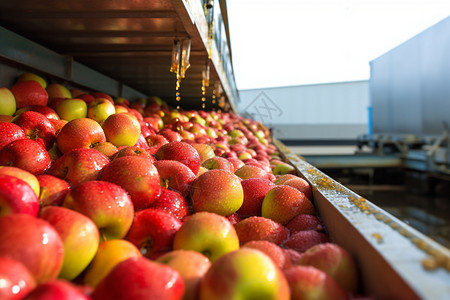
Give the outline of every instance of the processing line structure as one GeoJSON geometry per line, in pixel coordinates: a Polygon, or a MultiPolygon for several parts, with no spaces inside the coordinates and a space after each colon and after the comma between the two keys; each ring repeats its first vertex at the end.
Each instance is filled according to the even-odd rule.
{"type": "MultiPolygon", "coordinates": [[[[159,96],[173,106],[236,111],[235,106],[239,98],[234,79],[225,1],[178,0],[134,1],[43,0],[39,1],[2,1],[0,5],[0,86],[9,86],[21,72],[32,71],[67,85],[93,90],[99,89],[116,97],[124,97],[134,100],[144,97],[159,96]]],[[[305,178],[313,187],[315,205],[329,232],[331,239],[349,251],[356,259],[360,269],[362,285],[366,293],[380,299],[448,299],[450,292],[450,251],[343,186],[292,152],[280,142],[274,141],[285,160],[294,165],[299,175],[305,178]]],[[[383,71],[391,59],[389,54],[372,62],[372,77],[371,81],[373,120],[374,127],[371,135],[361,139],[361,143],[374,143],[373,148],[386,150],[384,140],[375,136],[379,133],[392,131],[377,126],[384,114],[394,132],[401,134],[404,124],[416,124],[420,108],[425,110],[416,129],[422,134],[443,133],[442,122],[448,119],[450,103],[434,90],[433,80],[445,81],[445,77],[426,79],[422,91],[427,97],[414,98],[410,92],[399,102],[390,100],[393,95],[401,95],[403,91],[380,88],[401,77],[386,77],[383,71]],[[397,119],[406,109],[416,112],[415,118],[408,117],[397,119]],[[442,105],[441,109],[433,112],[431,106],[442,105]],[[387,95],[381,95],[382,90],[392,91],[387,95]]],[[[448,138],[448,134],[431,143],[430,150],[436,159],[445,148],[441,146],[448,138]]],[[[450,59],[444,65],[432,64],[436,68],[450,72],[450,59]]],[[[421,63],[422,68],[433,59],[425,53],[436,53],[422,49],[426,59],[421,63]]],[[[420,88],[411,82],[404,82],[403,88],[420,88]]],[[[450,18],[438,26],[450,28],[450,18]]],[[[448,43],[448,38],[444,40],[433,39],[434,42],[448,43]]],[[[436,167],[443,164],[435,159],[436,167]]],[[[407,143],[409,150],[416,149],[407,143]]],[[[408,151],[408,156],[412,157],[413,152],[408,151]]]]}

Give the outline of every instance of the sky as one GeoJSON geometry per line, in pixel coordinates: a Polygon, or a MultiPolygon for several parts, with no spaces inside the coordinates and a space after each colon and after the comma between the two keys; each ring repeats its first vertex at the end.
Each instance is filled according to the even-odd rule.
{"type": "Polygon", "coordinates": [[[238,90],[346,81],[367,80],[370,76],[370,67],[369,62],[442,20],[450,15],[450,0],[227,0],[228,15],[233,65],[238,90]]]}

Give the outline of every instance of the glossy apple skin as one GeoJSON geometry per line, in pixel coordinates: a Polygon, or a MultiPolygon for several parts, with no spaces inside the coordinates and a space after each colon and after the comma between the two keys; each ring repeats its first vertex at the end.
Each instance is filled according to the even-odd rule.
{"type": "Polygon", "coordinates": [[[354,259],[345,249],[334,243],[324,243],[312,247],[305,251],[298,263],[299,265],[315,267],[325,272],[337,282],[342,288],[348,292],[353,293],[357,292],[358,282],[358,273],[354,259]]]}
{"type": "Polygon", "coordinates": [[[175,190],[185,197],[186,197],[190,194],[192,184],[196,178],[196,175],[185,165],[178,161],[172,160],[159,160],[154,163],[154,165],[157,169],[160,177],[161,188],[162,187],[170,188],[175,190]]]}
{"type": "Polygon", "coordinates": [[[286,185],[291,186],[297,189],[301,192],[305,194],[306,197],[310,200],[312,200],[313,195],[311,186],[310,185],[306,180],[300,177],[296,177],[285,181],[283,184],[286,185]]]}
{"type": "Polygon", "coordinates": [[[26,137],[25,133],[21,127],[15,124],[8,122],[0,122],[0,150],[6,145],[13,141],[20,139],[26,139],[26,137]]]}
{"type": "Polygon", "coordinates": [[[65,197],[70,190],[70,186],[68,182],[62,179],[56,177],[49,174],[44,174],[36,176],[38,181],[40,192],[39,198],[41,206],[57,205],[61,205],[65,197]]]}
{"type": "Polygon", "coordinates": [[[194,174],[197,174],[201,165],[200,157],[196,149],[192,146],[184,142],[176,141],[166,144],[162,145],[155,154],[156,158],[159,160],[175,160],[180,162],[184,164],[190,168],[194,174]]]}
{"type": "Polygon", "coordinates": [[[22,82],[19,82],[13,85],[10,89],[14,95],[16,102],[16,110],[26,106],[33,105],[47,105],[48,101],[48,96],[47,92],[38,82],[34,81],[26,81],[22,82]]]}
{"type": "Polygon", "coordinates": [[[198,293],[200,282],[210,267],[211,263],[208,258],[199,252],[188,250],[175,250],[165,254],[157,259],[156,262],[167,265],[177,270],[184,281],[185,285],[185,292],[182,300],[196,300],[198,297],[198,293]]]}
{"type": "Polygon", "coordinates": [[[29,172],[19,168],[15,167],[4,166],[0,166],[0,174],[13,176],[22,180],[29,184],[29,185],[33,190],[38,198],[39,198],[40,194],[40,184],[36,176],[29,172]]]}
{"type": "Polygon", "coordinates": [[[305,195],[305,194],[292,187],[284,185],[274,187],[268,192],[265,197],[262,204],[261,215],[271,219],[284,225],[286,225],[299,214],[315,214],[315,209],[312,203],[305,195]]]}
{"type": "Polygon", "coordinates": [[[249,248],[243,248],[226,254],[213,263],[201,282],[199,299],[204,300],[215,299],[219,300],[224,299],[267,299],[286,300],[290,299],[290,292],[288,283],[283,273],[273,262],[267,255],[258,250],[249,248]]]}
{"type": "Polygon", "coordinates": [[[226,158],[216,156],[205,160],[201,165],[209,170],[214,169],[221,169],[231,171],[229,172],[234,172],[234,168],[231,164],[226,158]]]}
{"type": "Polygon", "coordinates": [[[91,148],[100,143],[106,142],[106,138],[102,128],[97,122],[91,119],[87,118],[81,118],[70,121],[63,126],[57,137],[58,148],[64,153],[76,148],[91,148]]]}
{"type": "Polygon", "coordinates": [[[52,146],[56,139],[56,131],[53,125],[50,120],[40,113],[32,111],[25,111],[15,117],[11,122],[21,127],[24,131],[27,138],[34,140],[41,144],[48,151],[52,146]]]}
{"type": "Polygon", "coordinates": [[[74,284],[65,280],[61,279],[54,279],[40,284],[31,291],[23,300],[55,300],[59,299],[76,300],[89,300],[90,298],[84,294],[80,288],[74,284]]]}
{"type": "Polygon", "coordinates": [[[11,91],[7,88],[6,87],[2,87],[1,89],[0,87],[0,115],[4,115],[11,116],[15,113],[16,109],[16,102],[14,96],[11,91]]]}
{"type": "Polygon", "coordinates": [[[244,197],[243,203],[242,205],[237,212],[237,213],[241,218],[245,218],[253,216],[261,216],[261,211],[262,203],[267,193],[276,185],[267,179],[261,178],[250,178],[245,180],[241,181],[242,189],[243,187],[244,197]]]}
{"type": "Polygon", "coordinates": [[[134,146],[138,140],[141,132],[140,126],[139,122],[136,117],[129,113],[121,113],[117,114],[112,114],[103,122],[102,127],[106,136],[107,140],[116,146],[134,146]]]}
{"type": "Polygon", "coordinates": [[[155,154],[160,147],[165,144],[169,143],[169,141],[163,136],[158,134],[151,134],[146,137],[147,144],[149,145],[149,151],[151,154],[155,154]]]}
{"type": "Polygon", "coordinates": [[[129,194],[134,205],[136,211],[150,207],[153,202],[155,202],[159,195],[161,189],[160,182],[160,178],[157,169],[150,160],[136,156],[124,156],[112,160],[108,165],[103,168],[100,179],[114,183],[125,189],[129,194]]]}
{"type": "Polygon", "coordinates": [[[127,239],[140,249],[141,253],[148,258],[153,258],[171,250],[175,233],[176,233],[181,226],[181,221],[167,212],[157,209],[149,208],[136,212],[133,223],[127,235],[127,239]]]}
{"type": "Polygon", "coordinates": [[[211,262],[213,262],[226,253],[230,252],[239,248],[239,240],[233,225],[224,217],[213,213],[205,212],[197,212],[184,221],[181,227],[175,235],[173,247],[174,250],[184,249],[185,250],[193,250],[201,253],[208,257],[211,262]]]}
{"type": "Polygon", "coordinates": [[[58,206],[47,206],[42,208],[39,215],[41,219],[45,220],[53,226],[60,236],[64,245],[64,261],[58,277],[69,280],[72,280],[80,274],[88,265],[92,260],[97,252],[99,241],[99,232],[94,222],[89,218],[80,213],[70,209],[58,206]]]}
{"type": "Polygon", "coordinates": [[[160,194],[158,198],[150,207],[153,208],[163,210],[171,214],[180,220],[189,215],[190,213],[190,208],[187,199],[177,192],[164,187],[163,187],[160,194]]]}
{"type": "Polygon", "coordinates": [[[149,152],[142,148],[137,146],[122,146],[113,157],[113,159],[124,156],[140,156],[153,162],[157,161],[156,160],[149,152]]]}
{"type": "Polygon", "coordinates": [[[283,270],[287,263],[287,258],[283,248],[282,248],[278,245],[269,241],[262,240],[258,240],[256,241],[250,241],[242,245],[241,248],[245,247],[248,248],[256,249],[264,253],[271,258],[274,263],[281,269],[283,270]]]}
{"type": "Polygon", "coordinates": [[[117,147],[112,144],[113,143],[107,142],[101,142],[103,143],[99,143],[94,146],[93,149],[95,149],[102,153],[109,158],[112,159],[113,157],[118,151],[117,147]]]}
{"type": "Polygon", "coordinates": [[[202,163],[206,160],[210,158],[215,157],[214,151],[212,147],[210,145],[206,144],[197,143],[193,143],[192,146],[196,149],[199,154],[201,162],[202,163]]]}
{"type": "Polygon", "coordinates": [[[236,224],[235,227],[237,233],[241,244],[254,240],[264,240],[272,242],[280,246],[289,236],[289,231],[283,225],[272,220],[267,218],[257,216],[253,216],[245,219],[236,224]]]}
{"type": "Polygon", "coordinates": [[[3,228],[0,232],[0,256],[6,256],[17,260],[23,263],[29,270],[38,284],[50,279],[56,278],[59,273],[62,266],[64,255],[64,249],[63,242],[54,228],[47,222],[41,219],[25,214],[12,214],[0,218],[0,228],[3,228]]]}
{"type": "Polygon", "coordinates": [[[56,105],[55,110],[60,118],[60,119],[65,120],[69,122],[75,119],[83,118],[87,118],[87,112],[88,110],[86,102],[84,100],[75,98],[76,99],[65,99],[61,101],[56,105]]]}
{"type": "Polygon", "coordinates": [[[263,170],[263,169],[259,167],[254,165],[250,165],[246,164],[235,171],[234,174],[239,177],[243,180],[251,178],[267,178],[267,172],[263,170]]]}
{"type": "Polygon", "coordinates": [[[194,182],[192,186],[193,193],[191,201],[195,212],[204,211],[212,212],[223,216],[227,216],[237,211],[242,205],[244,197],[242,186],[239,178],[229,171],[218,169],[213,169],[199,176],[194,182]]]}
{"type": "Polygon", "coordinates": [[[63,202],[63,206],[81,213],[91,219],[96,225],[100,231],[102,240],[122,239],[127,233],[130,228],[133,221],[134,211],[133,205],[130,198],[124,189],[117,185],[106,181],[88,181],[71,189],[63,202]]]}
{"type": "Polygon", "coordinates": [[[70,183],[71,186],[76,186],[87,181],[96,180],[99,176],[100,172],[104,166],[109,165],[110,159],[98,151],[94,149],[77,148],[67,152],[64,154],[54,162],[52,164],[47,173],[54,176],[65,180],[70,183]]]}
{"type": "Polygon", "coordinates": [[[28,111],[32,111],[40,113],[50,120],[52,119],[54,120],[58,120],[60,119],[58,115],[55,110],[48,106],[38,105],[30,105],[32,106],[27,106],[17,110],[15,114],[16,116],[23,112],[28,111]]]}
{"type": "Polygon", "coordinates": [[[111,240],[100,243],[96,255],[84,273],[83,282],[87,285],[95,288],[100,281],[119,263],[129,258],[136,257],[141,257],[142,255],[139,251],[139,249],[130,242],[122,239],[114,239],[116,240],[111,240]]]}
{"type": "Polygon", "coordinates": [[[47,170],[50,165],[51,161],[50,157],[48,153],[42,145],[35,141],[30,139],[20,139],[12,142],[3,147],[0,151],[0,165],[5,166],[12,166],[20,168],[25,170],[35,175],[38,175],[43,173],[47,170]]]}
{"type": "Polygon", "coordinates": [[[32,275],[28,269],[20,262],[14,259],[6,257],[0,257],[0,282],[3,282],[0,286],[0,299],[11,300],[18,300],[22,299],[26,295],[37,285],[32,275]]]}
{"type": "Polygon", "coordinates": [[[295,300],[300,299],[310,300],[317,299],[328,299],[333,300],[348,299],[348,296],[344,290],[329,276],[324,272],[313,267],[301,266],[294,266],[284,271],[286,277],[290,286],[292,293],[291,299],[295,300]]]}
{"type": "Polygon", "coordinates": [[[92,119],[96,121],[100,124],[101,124],[111,115],[115,113],[115,109],[114,104],[110,101],[106,99],[102,98],[98,98],[93,101],[89,103],[87,116],[92,119]]]}
{"type": "Polygon", "coordinates": [[[57,83],[50,83],[46,88],[46,90],[48,94],[50,99],[58,98],[63,99],[71,99],[72,97],[72,95],[69,89],[62,85],[57,83]]]}
{"type": "Polygon", "coordinates": [[[11,215],[9,214],[21,213],[26,214],[37,217],[39,210],[39,200],[29,184],[22,180],[16,177],[4,174],[0,174],[0,216],[11,215]]]}
{"type": "Polygon", "coordinates": [[[150,299],[173,300],[181,300],[185,289],[183,280],[179,273],[174,269],[168,266],[151,261],[143,257],[138,258],[130,258],[118,264],[97,286],[92,295],[93,300],[105,300],[109,299],[126,300],[132,299],[139,300],[150,299]]]}

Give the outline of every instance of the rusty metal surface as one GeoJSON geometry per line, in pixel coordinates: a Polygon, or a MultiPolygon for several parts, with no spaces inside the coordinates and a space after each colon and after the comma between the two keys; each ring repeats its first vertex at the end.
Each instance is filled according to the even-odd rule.
{"type": "MultiPolygon", "coordinates": [[[[179,0],[154,0],[150,1],[138,0],[98,0],[94,1],[86,0],[44,0],[40,1],[21,0],[17,1],[0,1],[0,26],[16,33],[62,55],[71,57],[76,61],[129,86],[149,96],[153,95],[160,96],[174,106],[175,98],[176,75],[169,72],[173,39],[191,37],[191,65],[182,81],[180,90],[183,103],[183,107],[200,109],[201,105],[201,75],[209,56],[205,36],[207,31],[206,22],[200,0],[191,1],[179,0]]],[[[228,79],[221,72],[218,59],[212,59],[211,81],[220,81],[229,101],[234,102],[228,79]]],[[[213,84],[206,91],[206,97],[210,99],[213,92],[213,84]]]]}
{"type": "Polygon", "coordinates": [[[362,283],[365,293],[381,299],[450,299],[450,250],[439,244],[337,182],[311,165],[302,158],[294,154],[279,141],[275,139],[275,144],[280,150],[285,159],[294,165],[301,176],[308,180],[313,187],[314,195],[314,203],[328,230],[331,240],[346,248],[355,258],[360,269],[362,283]]]}

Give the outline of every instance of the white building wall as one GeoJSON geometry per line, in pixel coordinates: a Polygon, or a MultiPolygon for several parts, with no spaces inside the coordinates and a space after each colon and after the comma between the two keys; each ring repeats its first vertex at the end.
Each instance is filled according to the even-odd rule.
{"type": "Polygon", "coordinates": [[[318,84],[243,90],[239,91],[241,101],[237,104],[238,112],[241,114],[262,122],[269,127],[274,129],[274,135],[278,138],[284,140],[355,140],[357,136],[367,132],[369,98],[368,81],[354,81],[348,82],[318,84]]]}

